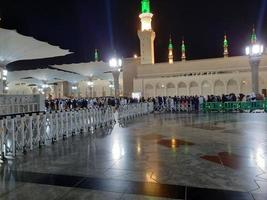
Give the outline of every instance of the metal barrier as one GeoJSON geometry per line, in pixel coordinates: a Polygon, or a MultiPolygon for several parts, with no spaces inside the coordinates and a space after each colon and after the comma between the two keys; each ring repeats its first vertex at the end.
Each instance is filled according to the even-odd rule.
{"type": "MultiPolygon", "coordinates": [[[[115,119],[113,111],[111,107],[99,108],[95,107],[88,109],[71,110],[63,111],[55,111],[47,113],[42,112],[38,113],[27,114],[7,116],[0,118],[0,163],[3,162],[3,159],[10,156],[14,157],[19,154],[22,154],[45,145],[57,142],[58,141],[67,139],[68,137],[76,135],[80,133],[86,133],[95,129],[113,124],[115,119]]],[[[148,113],[153,112],[153,103],[141,103],[139,104],[132,104],[121,106],[118,110],[119,120],[128,120],[148,113]]]]}
{"type": "Polygon", "coordinates": [[[37,112],[39,111],[39,107],[37,103],[29,103],[25,104],[18,104],[4,105],[0,105],[0,115],[14,114],[27,113],[33,112],[37,112]]]}
{"type": "Polygon", "coordinates": [[[151,113],[154,111],[154,107],[153,103],[149,102],[151,103],[147,103],[129,104],[120,106],[118,110],[118,120],[120,123],[133,119],[137,117],[143,116],[143,115],[151,113]]]}
{"type": "Polygon", "coordinates": [[[199,104],[194,104],[193,102],[189,101],[190,102],[186,101],[181,102],[179,101],[180,102],[164,103],[161,104],[157,103],[154,106],[154,111],[162,113],[165,112],[179,112],[177,113],[184,112],[197,112],[201,110],[201,105],[199,104]]]}
{"type": "Polygon", "coordinates": [[[267,101],[257,101],[253,102],[224,102],[226,103],[218,102],[208,102],[203,104],[203,111],[206,112],[251,112],[257,110],[265,110],[263,111],[267,112],[267,101]]]}
{"type": "Polygon", "coordinates": [[[69,137],[81,133],[85,133],[93,129],[106,126],[114,122],[114,118],[112,110],[109,106],[104,109],[98,108],[74,110],[45,113],[38,113],[12,116],[8,116],[0,119],[0,161],[5,157],[11,156],[13,157],[20,153],[24,153],[38,147],[61,140],[67,139],[69,137]]]}
{"type": "Polygon", "coordinates": [[[0,164],[3,163],[4,156],[3,152],[4,140],[4,129],[2,128],[0,128],[0,164]]]}

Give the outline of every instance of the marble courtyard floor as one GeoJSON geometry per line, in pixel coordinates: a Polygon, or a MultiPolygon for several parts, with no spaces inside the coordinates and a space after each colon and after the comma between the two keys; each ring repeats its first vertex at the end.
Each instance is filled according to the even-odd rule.
{"type": "Polygon", "coordinates": [[[29,152],[25,155],[21,155],[0,167],[0,200],[12,199],[27,200],[36,199],[40,200],[65,199],[73,200],[88,199],[139,199],[160,200],[164,199],[213,200],[267,200],[267,114],[228,114],[218,113],[216,114],[155,114],[136,119],[121,126],[117,125],[112,129],[102,129],[90,134],[76,136],[47,147],[29,152]]]}

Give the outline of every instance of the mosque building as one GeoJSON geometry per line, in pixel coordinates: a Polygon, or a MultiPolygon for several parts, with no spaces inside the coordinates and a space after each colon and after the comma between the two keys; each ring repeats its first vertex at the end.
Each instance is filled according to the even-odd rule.
{"type": "MultiPolygon", "coordinates": [[[[132,59],[126,59],[123,76],[124,86],[124,95],[130,96],[132,92],[141,94],[146,97],[161,96],[199,95],[203,95],[204,96],[213,94],[218,95],[233,93],[237,94],[241,93],[246,94],[252,94],[251,71],[248,57],[246,56],[229,57],[229,46],[227,36],[224,35],[222,57],[218,58],[195,60],[186,60],[186,47],[184,38],[181,43],[181,56],[180,61],[174,61],[172,39],[169,40],[168,53],[168,62],[164,63],[155,63],[154,52],[154,43],[156,36],[152,26],[153,15],[151,11],[149,0],[142,0],[141,7],[142,7],[140,16],[141,26],[138,34],[140,41],[140,58],[134,60],[132,59]]],[[[267,55],[263,54],[260,65],[260,75],[259,82],[260,92],[266,95],[267,83],[267,55]]],[[[256,43],[257,41],[255,30],[254,28],[251,38],[251,43],[256,43]]]]}
{"type": "MultiPolygon", "coordinates": [[[[145,97],[166,96],[201,95],[205,96],[213,94],[218,95],[233,93],[237,94],[241,93],[246,94],[252,94],[252,85],[251,70],[248,56],[239,56],[233,57],[229,56],[229,45],[226,33],[222,41],[222,57],[218,58],[194,60],[187,60],[186,43],[183,37],[180,45],[181,51],[180,58],[175,58],[173,52],[174,47],[171,35],[168,44],[166,41],[166,51],[167,55],[165,63],[155,63],[155,53],[154,44],[156,41],[156,34],[153,28],[152,23],[154,15],[151,10],[150,0],[141,0],[140,28],[137,32],[140,42],[140,57],[136,56],[123,59],[122,71],[119,82],[121,96],[131,96],[135,93],[145,97]]],[[[16,94],[27,94],[42,92],[45,86],[46,96],[51,96],[55,98],[67,97],[71,96],[80,97],[110,96],[114,94],[113,89],[114,85],[110,70],[109,64],[99,60],[99,50],[95,49],[95,62],[54,66],[50,66],[53,68],[9,72],[6,78],[6,71],[0,69],[0,79],[4,81],[8,80],[9,93],[16,94]]],[[[259,82],[260,93],[267,95],[267,55],[263,53],[259,68],[260,73],[259,82]]],[[[257,43],[257,38],[254,28],[251,38],[251,44],[257,43]]],[[[0,90],[3,90],[3,84],[0,84],[0,90]]]]}

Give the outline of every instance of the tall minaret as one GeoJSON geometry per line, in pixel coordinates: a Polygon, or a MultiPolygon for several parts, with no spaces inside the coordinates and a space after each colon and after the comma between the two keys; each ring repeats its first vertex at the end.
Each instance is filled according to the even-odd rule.
{"type": "Polygon", "coordinates": [[[153,15],[150,9],[150,1],[148,0],[142,0],[141,5],[141,12],[142,12],[139,16],[141,20],[141,30],[138,31],[138,34],[140,41],[141,64],[153,64],[155,63],[154,52],[154,42],[156,35],[152,28],[152,24],[151,26],[153,15]]]}
{"type": "Polygon", "coordinates": [[[173,64],[174,61],[173,56],[173,46],[171,36],[170,36],[168,48],[169,51],[168,56],[169,64],[173,64]]]}
{"type": "Polygon", "coordinates": [[[224,38],[224,56],[225,58],[229,56],[228,45],[227,35],[225,33],[224,38]]]}
{"type": "Polygon", "coordinates": [[[253,32],[251,36],[251,44],[256,44],[257,42],[257,38],[255,29],[253,26],[253,32]]]}
{"type": "Polygon", "coordinates": [[[182,53],[181,60],[184,61],[186,60],[186,49],[184,39],[182,40],[181,51],[182,53]]]}
{"type": "Polygon", "coordinates": [[[95,58],[95,62],[99,62],[99,53],[97,49],[95,49],[95,55],[94,53],[95,58]]]}

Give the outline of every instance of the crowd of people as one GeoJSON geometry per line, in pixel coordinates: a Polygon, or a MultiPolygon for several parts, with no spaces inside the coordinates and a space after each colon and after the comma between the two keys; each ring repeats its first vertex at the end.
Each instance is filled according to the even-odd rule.
{"type": "Polygon", "coordinates": [[[223,95],[225,94],[221,95],[223,96],[209,95],[205,97],[203,96],[185,96],[163,97],[158,97],[150,98],[149,101],[153,101],[154,105],[154,110],[157,111],[179,111],[179,112],[183,111],[192,112],[192,111],[197,112],[201,110],[203,104],[207,102],[221,102],[223,103],[228,102],[245,101],[249,101],[264,100],[264,97],[260,95],[248,95],[246,96],[242,94],[240,94],[237,96],[234,94],[223,95]]]}
{"type": "Polygon", "coordinates": [[[53,99],[45,101],[46,111],[74,109],[82,108],[99,107],[101,108],[108,106],[116,107],[127,104],[143,102],[154,102],[154,111],[193,111],[197,112],[202,108],[203,103],[208,102],[221,102],[250,101],[262,100],[265,98],[262,96],[250,95],[246,96],[240,93],[237,97],[235,94],[231,94],[227,95],[218,96],[214,95],[210,95],[206,97],[202,96],[177,96],[171,97],[165,96],[153,97],[145,99],[144,97],[137,99],[125,97],[116,98],[112,97],[86,98],[53,99]]]}
{"type": "Polygon", "coordinates": [[[109,97],[100,97],[98,98],[77,98],[57,99],[49,99],[45,100],[45,106],[47,111],[64,110],[73,109],[86,108],[97,107],[102,108],[108,106],[117,107],[121,105],[132,103],[137,103],[140,101],[137,99],[123,97],[119,98],[109,97]]]}
{"type": "Polygon", "coordinates": [[[219,96],[211,95],[207,96],[207,97],[206,101],[209,102],[228,102],[245,101],[249,101],[264,100],[264,96],[260,95],[257,95],[253,94],[249,95],[239,94],[237,97],[236,95],[232,93],[232,94],[219,96]]]}

